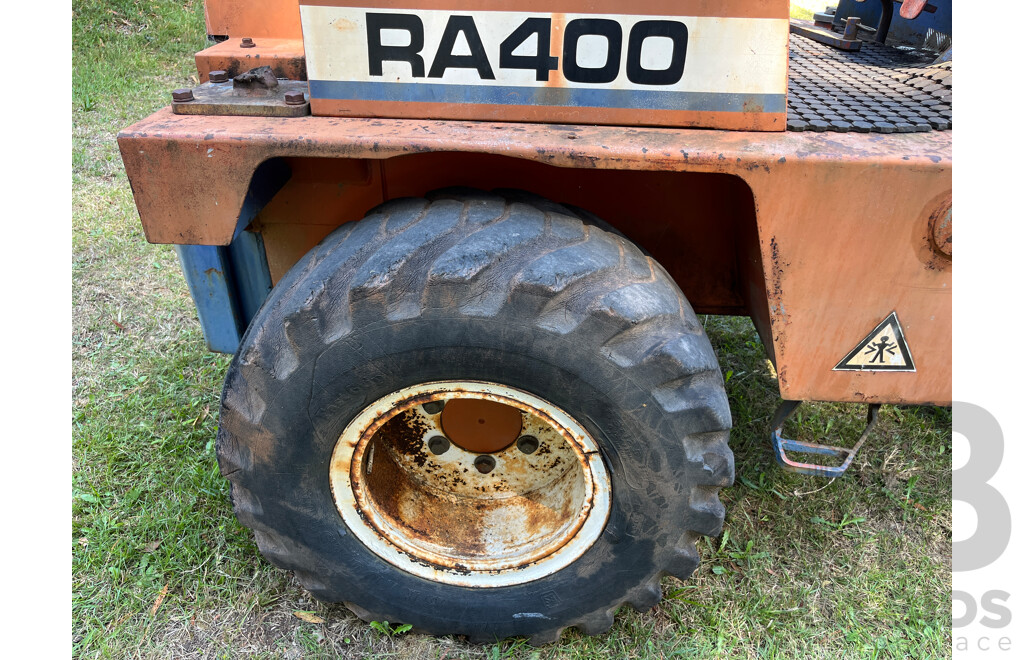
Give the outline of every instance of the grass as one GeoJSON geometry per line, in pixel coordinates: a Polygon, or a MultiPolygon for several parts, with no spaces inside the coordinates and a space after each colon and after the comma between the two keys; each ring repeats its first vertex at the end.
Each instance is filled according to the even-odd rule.
{"type": "MultiPolygon", "coordinates": [[[[569,630],[558,644],[532,650],[519,639],[477,648],[457,638],[430,638],[402,631],[401,621],[369,627],[340,606],[316,602],[285,572],[272,568],[258,553],[247,530],[236,523],[214,453],[219,390],[229,359],[206,352],[195,314],[171,248],[145,243],[113,138],[118,129],[166,104],[169,90],[190,83],[193,52],[205,46],[201,2],[98,0],[73,4],[73,435],[72,562],[73,652],[76,657],[453,658],[887,657],[948,657],[951,634],[951,416],[947,409],[884,406],[878,429],[845,478],[831,482],[786,475],[775,464],[765,436],[778,396],[777,381],[749,321],[710,316],[705,323],[726,375],[735,423],[736,485],[722,494],[729,511],[723,535],[700,546],[704,562],[690,581],[664,580],[665,601],[645,614],[622,609],[611,632],[591,639],[569,630]]],[[[863,406],[812,404],[786,428],[791,436],[810,440],[837,434],[852,441],[862,424],[863,406]]]]}

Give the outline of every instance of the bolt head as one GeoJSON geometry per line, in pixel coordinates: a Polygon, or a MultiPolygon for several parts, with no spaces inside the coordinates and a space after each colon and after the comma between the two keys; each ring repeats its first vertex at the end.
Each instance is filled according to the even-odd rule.
{"type": "MultiPolygon", "coordinates": [[[[305,103],[305,96],[303,92],[287,92],[285,95],[285,103],[289,105],[301,105],[305,103]]],[[[429,404],[425,404],[424,409],[426,409],[429,404]]],[[[443,401],[441,405],[443,408],[443,401]]]]}
{"type": "Polygon", "coordinates": [[[241,39],[241,44],[239,45],[243,48],[252,48],[256,45],[252,38],[246,37],[241,39]]]}
{"type": "Polygon", "coordinates": [[[427,440],[428,449],[435,455],[440,455],[448,451],[450,447],[450,441],[446,438],[442,436],[434,436],[427,440]]]}
{"type": "Polygon", "coordinates": [[[194,100],[194,98],[192,90],[187,88],[180,89],[177,89],[172,92],[172,99],[176,102],[189,102],[194,100]]]}
{"type": "Polygon", "coordinates": [[[517,447],[523,454],[531,454],[537,451],[540,443],[536,437],[529,435],[524,435],[517,440],[517,447]]]}
{"type": "Polygon", "coordinates": [[[209,81],[213,83],[220,83],[225,82],[229,79],[226,71],[220,70],[211,71],[209,75],[209,81]]]}
{"type": "Polygon", "coordinates": [[[436,414],[442,411],[445,405],[445,400],[440,400],[438,401],[433,401],[423,404],[422,409],[423,407],[424,412],[431,415],[436,414]]]}
{"type": "Polygon", "coordinates": [[[496,462],[494,458],[488,455],[481,455],[474,460],[474,465],[479,472],[483,474],[489,473],[494,470],[496,466],[496,462]]]}

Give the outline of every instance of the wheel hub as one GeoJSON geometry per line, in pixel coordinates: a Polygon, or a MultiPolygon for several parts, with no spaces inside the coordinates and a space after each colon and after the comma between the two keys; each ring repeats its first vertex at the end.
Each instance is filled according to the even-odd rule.
{"type": "Polygon", "coordinates": [[[403,570],[436,581],[463,586],[494,587],[528,582],[560,570],[580,557],[598,538],[609,515],[611,482],[595,441],[577,421],[555,406],[524,391],[492,383],[446,381],[413,386],[384,397],[358,414],[339,437],[332,458],[330,478],[336,506],[350,530],[374,553],[403,570]]]}

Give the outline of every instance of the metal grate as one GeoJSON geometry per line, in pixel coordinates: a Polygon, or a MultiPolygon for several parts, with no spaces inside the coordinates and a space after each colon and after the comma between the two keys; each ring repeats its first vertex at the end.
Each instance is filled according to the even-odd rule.
{"type": "Polygon", "coordinates": [[[936,56],[922,51],[896,48],[865,41],[860,51],[841,51],[791,33],[787,126],[789,131],[906,133],[949,130],[952,125],[952,62],[932,64],[936,56]]]}

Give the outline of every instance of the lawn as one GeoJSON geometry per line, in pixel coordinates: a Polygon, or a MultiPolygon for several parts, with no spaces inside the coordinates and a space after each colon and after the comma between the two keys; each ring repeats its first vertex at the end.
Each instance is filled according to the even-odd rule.
{"type": "MultiPolygon", "coordinates": [[[[616,658],[721,657],[749,658],[948,657],[951,637],[951,415],[948,409],[884,406],[877,431],[844,479],[832,481],[787,475],[774,464],[766,432],[778,399],[778,382],[749,320],[714,317],[703,319],[725,372],[735,423],[736,484],[721,495],[729,511],[722,536],[701,543],[702,565],[686,583],[666,577],[663,602],[642,614],[623,607],[609,633],[589,638],[569,629],[558,643],[533,650],[520,639],[476,647],[457,637],[434,638],[363,623],[342,606],[317,602],[286,573],[271,566],[257,552],[250,533],[236,522],[214,453],[220,386],[230,358],[208,353],[172,248],[146,244],[114,140],[117,130],[167,104],[170,89],[195,84],[192,54],[206,45],[201,1],[77,0],[73,4],[73,497],[72,506],[73,652],[76,657],[616,658]]],[[[863,406],[812,403],[787,429],[803,440],[838,434],[851,443],[863,422],[863,406]]]]}

